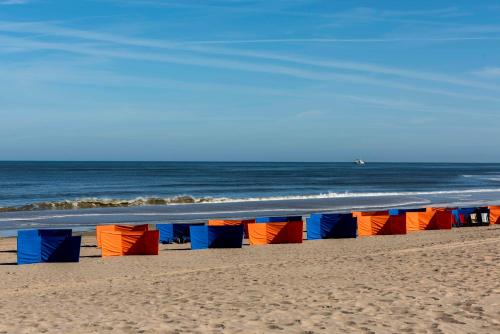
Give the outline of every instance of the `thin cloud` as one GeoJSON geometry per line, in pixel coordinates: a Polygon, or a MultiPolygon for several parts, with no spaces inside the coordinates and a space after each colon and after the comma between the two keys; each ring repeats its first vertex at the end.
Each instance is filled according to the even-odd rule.
{"type": "Polygon", "coordinates": [[[489,24],[489,25],[484,24],[482,25],[466,25],[458,27],[451,28],[447,30],[448,32],[457,33],[478,34],[485,34],[500,33],[500,25],[493,24],[489,24]]]}
{"type": "Polygon", "coordinates": [[[500,78],[500,68],[496,67],[490,67],[474,72],[473,73],[478,76],[486,78],[500,78]]]}
{"type": "Polygon", "coordinates": [[[397,10],[385,9],[381,10],[368,7],[355,7],[347,10],[339,11],[332,10],[331,12],[296,11],[297,6],[302,9],[304,5],[314,1],[227,1],[215,1],[209,4],[185,1],[184,2],[176,1],[140,0],[107,0],[118,5],[128,5],[178,8],[198,10],[202,10],[206,11],[212,9],[220,11],[223,10],[231,12],[254,13],[263,13],[272,15],[306,17],[319,17],[324,18],[347,19],[361,21],[382,21],[405,22],[436,24],[440,25],[443,22],[421,21],[410,20],[405,18],[418,17],[430,17],[437,18],[461,16],[468,15],[468,13],[461,12],[457,7],[452,7],[417,10],[397,10]]]}
{"type": "Polygon", "coordinates": [[[459,36],[455,37],[425,37],[417,38],[419,37],[387,38],[289,38],[253,39],[231,40],[211,40],[189,41],[183,42],[179,44],[189,45],[202,44],[264,44],[287,43],[389,43],[412,42],[444,42],[467,41],[477,41],[500,40],[500,37],[490,36],[459,36]]]}
{"type": "Polygon", "coordinates": [[[3,45],[11,44],[10,47],[24,47],[30,50],[54,50],[86,55],[96,57],[162,62],[181,65],[207,67],[285,76],[306,80],[319,81],[337,81],[381,87],[430,94],[447,96],[462,99],[467,99],[496,102],[500,102],[500,99],[487,96],[475,95],[469,95],[440,89],[424,88],[393,81],[380,79],[354,74],[342,74],[319,71],[306,70],[288,66],[267,64],[258,64],[226,59],[204,57],[181,55],[169,55],[141,52],[135,52],[128,50],[110,50],[101,48],[63,43],[38,42],[27,39],[11,38],[4,37],[0,39],[3,45]]]}
{"type": "Polygon", "coordinates": [[[28,0],[0,0],[0,5],[21,5],[26,4],[32,1],[28,0]]]}
{"type": "MultiPolygon", "coordinates": [[[[264,52],[241,51],[232,49],[216,48],[204,48],[204,44],[211,44],[258,43],[269,43],[284,42],[291,43],[306,42],[310,43],[337,42],[383,42],[410,41],[406,39],[355,39],[351,40],[345,39],[280,39],[244,41],[203,41],[177,42],[149,39],[134,38],[105,33],[79,30],[66,28],[51,24],[35,22],[20,23],[0,22],[0,31],[45,34],[63,37],[83,39],[129,46],[138,46],[151,48],[179,50],[206,54],[245,57],[285,62],[351,71],[373,73],[429,81],[496,91],[500,90],[498,86],[436,73],[395,68],[366,63],[352,62],[333,60],[321,60],[264,52]]],[[[463,38],[439,38],[413,39],[413,41],[464,40],[463,38]]],[[[493,39],[500,40],[500,37],[486,37],[486,39],[493,39]]],[[[471,40],[478,40],[483,38],[475,37],[471,40]]]]}

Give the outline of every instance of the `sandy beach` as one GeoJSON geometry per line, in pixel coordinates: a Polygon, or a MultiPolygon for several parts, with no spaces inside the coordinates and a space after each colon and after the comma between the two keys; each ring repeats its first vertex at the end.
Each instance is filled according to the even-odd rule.
{"type": "Polygon", "coordinates": [[[400,236],[386,236],[339,240],[306,241],[302,244],[247,247],[240,249],[215,249],[200,251],[188,251],[189,245],[173,245],[161,246],[160,256],[140,256],[101,258],[93,236],[84,236],[81,262],[69,264],[44,264],[16,266],[15,238],[0,239],[0,280],[2,287],[0,294],[0,333],[39,333],[43,332],[90,333],[175,333],[185,332],[206,333],[321,333],[344,332],[377,333],[500,333],[500,226],[488,227],[454,229],[450,231],[429,231],[400,236]]]}

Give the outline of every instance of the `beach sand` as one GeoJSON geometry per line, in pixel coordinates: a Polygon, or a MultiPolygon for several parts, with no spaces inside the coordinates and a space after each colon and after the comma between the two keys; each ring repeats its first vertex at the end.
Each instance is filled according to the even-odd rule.
{"type": "Polygon", "coordinates": [[[93,237],[85,235],[81,262],[70,264],[44,264],[16,266],[15,238],[0,239],[0,333],[30,333],[53,332],[78,333],[175,333],[179,332],[216,333],[331,333],[336,332],[385,333],[500,333],[500,226],[488,227],[419,232],[402,236],[383,236],[354,239],[312,241],[294,245],[277,245],[196,251],[187,251],[188,245],[161,246],[160,256],[138,256],[101,259],[93,237]]]}

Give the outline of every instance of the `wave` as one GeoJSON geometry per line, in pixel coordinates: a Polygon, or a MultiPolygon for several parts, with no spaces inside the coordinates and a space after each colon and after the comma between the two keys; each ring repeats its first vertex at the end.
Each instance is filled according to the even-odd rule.
{"type": "Polygon", "coordinates": [[[500,173],[499,175],[496,171],[495,173],[489,173],[478,175],[474,175],[468,174],[462,175],[462,177],[467,178],[472,178],[481,180],[486,181],[500,181],[500,173]]]}
{"type": "Polygon", "coordinates": [[[7,207],[0,207],[0,212],[26,211],[49,210],[71,210],[97,208],[107,208],[130,207],[158,205],[175,205],[188,204],[221,203],[256,202],[267,201],[301,200],[322,199],[352,198],[373,197],[390,197],[399,196],[403,197],[410,196],[459,195],[485,193],[500,193],[500,187],[493,189],[476,189],[454,190],[432,191],[382,192],[362,192],[358,193],[346,192],[341,193],[331,192],[319,194],[261,197],[236,198],[222,197],[202,197],[198,198],[186,195],[166,198],[156,197],[141,197],[133,199],[111,199],[89,198],[74,200],[70,200],[32,203],[27,205],[7,207]]]}
{"type": "MultiPolygon", "coordinates": [[[[367,210],[380,210],[388,208],[408,206],[416,206],[430,203],[424,200],[422,201],[414,201],[402,202],[392,205],[368,205],[354,206],[348,205],[337,207],[333,209],[326,209],[321,207],[317,208],[313,207],[307,209],[301,208],[250,209],[246,210],[201,211],[193,212],[184,212],[166,213],[162,212],[154,213],[107,213],[91,214],[85,213],[54,215],[47,215],[31,217],[0,218],[0,222],[31,222],[25,226],[40,226],[36,221],[42,221],[46,222],[55,219],[65,218],[70,219],[77,218],[108,217],[116,219],[117,222],[124,223],[127,217],[140,217],[142,222],[155,221],[166,216],[178,216],[177,220],[169,219],[169,222],[180,222],[187,221],[181,216],[204,216],[208,215],[212,216],[223,215],[236,215],[239,217],[250,218],[255,216],[255,214],[273,212],[287,213],[309,211],[313,212],[318,211],[326,213],[344,211],[346,212],[354,210],[358,211],[367,210]],[[249,214],[246,216],[240,216],[243,214],[249,214]]],[[[65,225],[70,224],[74,224],[78,226],[86,226],[79,222],[71,223],[65,221],[65,225]]],[[[204,218],[193,218],[188,221],[204,221],[204,218]]],[[[133,220],[130,222],[137,222],[137,220],[133,220]]]]}

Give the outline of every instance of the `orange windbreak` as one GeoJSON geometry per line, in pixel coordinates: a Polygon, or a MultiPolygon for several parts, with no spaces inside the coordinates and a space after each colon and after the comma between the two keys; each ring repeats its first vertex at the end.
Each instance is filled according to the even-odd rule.
{"type": "Polygon", "coordinates": [[[451,229],[453,220],[452,213],[445,209],[439,208],[426,208],[426,212],[406,212],[406,223],[407,231],[435,230],[436,229],[451,229]]]}
{"type": "Polygon", "coordinates": [[[261,245],[268,244],[267,237],[267,224],[263,223],[258,223],[260,224],[252,224],[248,225],[248,236],[250,244],[251,245],[261,245]]]}
{"type": "Polygon", "coordinates": [[[251,245],[275,244],[286,243],[302,243],[303,237],[303,222],[280,222],[276,223],[266,223],[250,224],[248,225],[249,239],[251,245]]]}
{"type": "Polygon", "coordinates": [[[388,220],[389,229],[388,234],[395,235],[402,234],[406,234],[407,232],[405,221],[406,221],[405,215],[404,214],[402,215],[390,216],[388,220]]]}
{"type": "Polygon", "coordinates": [[[159,235],[159,231],[101,231],[101,246],[102,256],[112,256],[135,255],[158,255],[159,235]]]}
{"type": "Polygon", "coordinates": [[[422,230],[421,229],[420,224],[420,218],[421,214],[425,214],[425,212],[406,212],[406,224],[407,232],[418,231],[422,230]]]}
{"type": "Polygon", "coordinates": [[[446,209],[440,209],[436,209],[436,210],[435,214],[431,221],[431,225],[432,229],[451,229],[454,221],[452,212],[446,209]]]}
{"type": "Polygon", "coordinates": [[[392,216],[383,214],[381,215],[359,216],[357,217],[358,229],[358,235],[361,236],[384,235],[402,234],[406,234],[405,215],[392,216]]]}
{"type": "Polygon", "coordinates": [[[243,225],[244,227],[244,232],[245,238],[248,238],[248,224],[252,224],[255,223],[255,219],[250,219],[248,220],[208,220],[208,226],[232,226],[243,225]]]}
{"type": "Polygon", "coordinates": [[[97,247],[100,248],[101,248],[101,233],[104,231],[114,231],[115,229],[115,225],[97,225],[96,228],[96,239],[97,247]]]}
{"type": "Polygon", "coordinates": [[[101,248],[101,232],[106,231],[146,231],[150,228],[148,224],[144,224],[142,225],[97,225],[96,228],[96,235],[97,247],[101,248]]]}
{"type": "Polygon", "coordinates": [[[490,214],[489,218],[490,224],[500,224],[500,206],[489,206],[490,214]]]}
{"type": "Polygon", "coordinates": [[[371,216],[357,216],[358,236],[369,236],[373,235],[372,232],[372,227],[371,216]]]}

